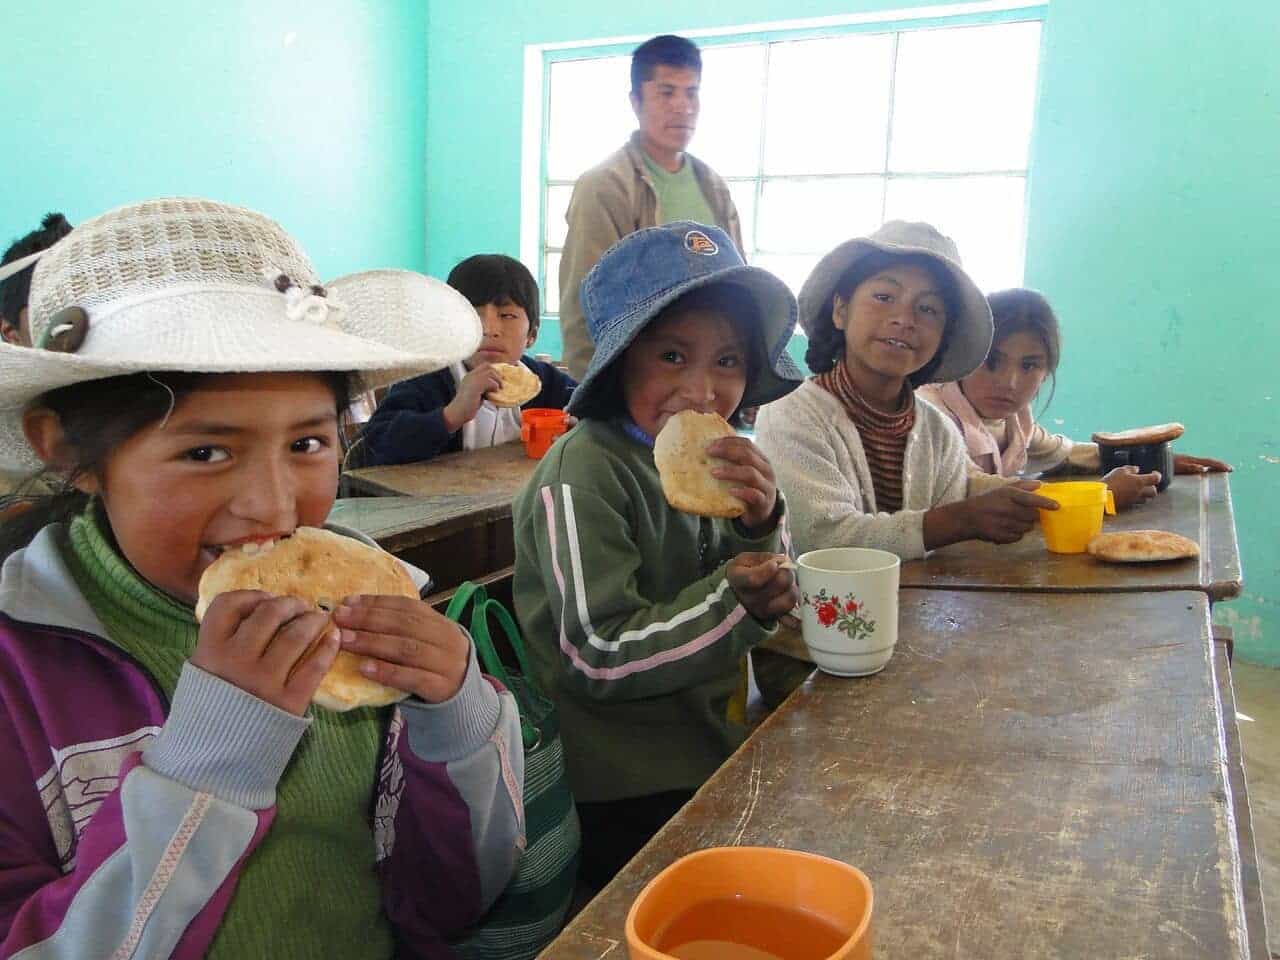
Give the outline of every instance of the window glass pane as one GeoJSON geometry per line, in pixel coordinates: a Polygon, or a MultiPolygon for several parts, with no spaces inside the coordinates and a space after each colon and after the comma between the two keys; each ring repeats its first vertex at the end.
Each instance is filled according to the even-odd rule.
{"type": "Polygon", "coordinates": [[[753,266],[758,266],[776,275],[791,289],[794,294],[798,295],[804,282],[820,258],[821,254],[766,254],[762,253],[757,255],[753,262],[753,266]]]}
{"type": "Polygon", "coordinates": [[[544,254],[544,273],[545,281],[542,293],[543,297],[542,312],[546,314],[558,314],[560,307],[559,282],[559,273],[561,254],[557,252],[544,254]]]}
{"type": "Polygon", "coordinates": [[[1023,274],[1025,177],[962,177],[945,179],[894,179],[889,182],[886,201],[886,218],[891,219],[923,220],[931,223],[956,242],[966,270],[984,293],[1021,284],[1023,274]]]}
{"type": "Polygon", "coordinates": [[[739,216],[743,242],[746,248],[743,252],[745,257],[749,258],[754,249],[754,236],[756,185],[756,180],[739,180],[726,182],[739,216]]]}
{"type": "Polygon", "coordinates": [[[630,56],[622,56],[588,60],[558,61],[550,67],[549,118],[549,139],[547,153],[547,171],[551,179],[572,180],[619,148],[635,128],[635,117],[629,102],[630,78],[630,56]]]}
{"type": "Polygon", "coordinates": [[[700,91],[700,107],[697,129],[688,149],[723,177],[756,175],[759,164],[760,131],[765,44],[752,44],[744,46],[706,47],[701,52],[703,64],[700,91]]]}
{"type": "Polygon", "coordinates": [[[809,180],[766,180],[762,196],[758,237],[759,249],[775,253],[824,253],[845,240],[873,231],[881,222],[883,179],[879,177],[829,178],[809,180]]]}
{"type": "Polygon", "coordinates": [[[765,155],[766,173],[853,173],[884,171],[892,55],[892,35],[877,34],[775,43],[770,46],[765,155]]]}
{"type": "Polygon", "coordinates": [[[564,185],[548,186],[546,202],[545,245],[552,247],[562,247],[567,233],[566,213],[572,193],[572,186],[564,185]]]}
{"type": "Polygon", "coordinates": [[[909,32],[901,35],[896,76],[890,169],[896,172],[955,172],[1026,169],[1036,91],[1040,28],[1036,22],[909,32]]]}

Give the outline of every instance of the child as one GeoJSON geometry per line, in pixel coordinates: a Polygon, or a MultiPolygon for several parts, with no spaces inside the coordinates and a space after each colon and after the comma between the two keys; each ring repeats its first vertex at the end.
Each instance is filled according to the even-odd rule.
{"type": "Polygon", "coordinates": [[[1017,541],[1038,520],[1037,508],[1055,509],[1055,503],[1032,493],[1035,482],[1015,484],[970,498],[963,440],[952,424],[929,404],[914,402],[913,387],[930,381],[958,379],[980,364],[987,354],[992,328],[988,303],[960,265],[955,244],[928,224],[890,221],[869,237],[848,241],[825,256],[806,280],[800,296],[800,322],[810,338],[805,361],[818,375],[787,398],[760,411],[756,440],[777,467],[779,484],[788,495],[798,549],[853,545],[880,548],[910,560],[946,544],[974,538],[1000,543],[1017,541]]]}
{"type": "Polygon", "coordinates": [[[793,574],[779,566],[778,552],[787,551],[783,499],[776,489],[769,460],[745,437],[722,438],[707,449],[726,462],[716,473],[732,482],[748,509],[737,521],[713,520],[678,512],[666,504],[653,458],[653,440],[671,414],[689,409],[730,417],[740,406],[763,404],[793,390],[802,376],[783,351],[795,324],[795,300],[780,281],[762,270],[745,266],[727,234],[715,227],[680,221],[635,232],[611,247],[583,281],[581,302],[597,349],[568,409],[582,422],[545,457],[513,507],[516,547],[514,599],[539,683],[558,705],[567,769],[583,825],[583,881],[598,889],[619,869],[743,741],[743,702],[736,703],[748,650],[773,633],[777,620],[799,601],[793,574]]]}
{"type": "Polygon", "coordinates": [[[0,460],[10,466],[45,466],[64,478],[63,490],[0,529],[0,724],[0,954],[178,957],[452,956],[444,941],[473,923],[510,878],[520,842],[521,737],[513,701],[481,678],[468,636],[417,599],[370,596],[346,598],[331,620],[299,600],[241,590],[217,596],[198,627],[191,611],[202,572],[221,552],[325,524],[338,478],[338,412],[352,389],[469,355],[480,336],[473,310],[445,285],[405,271],[374,271],[318,286],[308,259],[275,223],[253,212],[206,201],[166,199],[121,208],[82,224],[40,259],[31,294],[31,333],[50,349],[0,348],[0,460]],[[332,713],[307,706],[340,647],[361,656],[366,675],[411,695],[396,707],[332,713]],[[392,316],[369,311],[389,303],[405,308],[392,316]]]}
{"type": "Polygon", "coordinates": [[[31,232],[11,245],[0,260],[0,337],[6,342],[21,346],[32,346],[27,319],[27,304],[34,266],[31,257],[51,246],[70,232],[71,226],[62,213],[49,213],[43,218],[40,229],[31,232]]]}
{"type": "MultiPolygon", "coordinates": [[[[1046,299],[1031,289],[1011,289],[992,294],[989,298],[994,324],[993,344],[984,364],[960,381],[925,385],[917,393],[951,417],[964,435],[971,473],[1011,478],[1024,471],[1051,472],[1069,468],[1088,473],[1100,473],[1101,463],[1097,444],[1074,442],[1065,436],[1048,433],[1035,419],[1031,405],[1046,378],[1054,378],[1061,350],[1058,320],[1046,299]]],[[[1154,498],[1160,473],[1140,474],[1135,466],[1123,466],[1104,476],[1120,509],[1154,498]]],[[[1229,465],[1213,459],[1174,455],[1175,473],[1229,472],[1229,465]]]]}
{"type": "Polygon", "coordinates": [[[526,407],[564,409],[577,382],[551,365],[522,354],[535,341],[540,317],[538,290],[534,278],[520,262],[504,255],[471,256],[454,268],[447,281],[474,305],[482,320],[485,335],[479,349],[466,360],[444,370],[395,384],[375,411],[365,431],[363,462],[370,465],[396,464],[428,460],[442,453],[481,448],[521,439],[520,409],[498,407],[484,399],[484,394],[502,385],[491,365],[499,363],[522,363],[539,376],[544,388],[526,407]]]}

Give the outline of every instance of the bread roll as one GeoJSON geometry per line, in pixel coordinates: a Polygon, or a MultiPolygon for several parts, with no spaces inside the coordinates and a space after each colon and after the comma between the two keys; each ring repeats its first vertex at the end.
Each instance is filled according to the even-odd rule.
{"type": "Polygon", "coordinates": [[[665,497],[671,506],[683,512],[710,517],[737,518],[745,512],[745,504],[729,492],[736,484],[712,476],[711,470],[727,463],[707,453],[706,448],[714,439],[735,436],[733,428],[718,414],[687,410],[671,415],[655,439],[654,456],[665,497]]]}
{"type": "Polygon", "coordinates": [[[1196,542],[1180,535],[1158,530],[1137,530],[1132,531],[1105,533],[1095,536],[1087,545],[1088,553],[1108,562],[1125,563],[1158,562],[1198,557],[1200,552],[1196,542]]]}
{"type": "Polygon", "coordinates": [[[1092,435],[1093,442],[1110,446],[1132,446],[1153,444],[1170,441],[1182,436],[1184,429],[1181,423],[1169,423],[1115,432],[1097,432],[1092,435]]]}
{"type": "Polygon", "coordinates": [[[531,400],[541,392],[542,384],[538,376],[521,363],[499,363],[492,365],[493,370],[498,373],[502,380],[502,385],[500,389],[486,393],[485,398],[495,405],[502,407],[518,407],[531,400]]]}
{"type": "MultiPolygon", "coordinates": [[[[346,597],[361,594],[418,597],[418,589],[401,562],[390,554],[351,538],[317,528],[300,527],[289,537],[261,547],[252,544],[223,553],[202,573],[195,618],[201,622],[212,600],[221,593],[237,590],[257,590],[280,596],[299,597],[329,612],[346,597]]],[[[403,700],[408,694],[370,680],[357,671],[361,658],[341,650],[313,697],[313,703],[332,711],[344,711],[364,706],[383,706],[403,700]]]]}

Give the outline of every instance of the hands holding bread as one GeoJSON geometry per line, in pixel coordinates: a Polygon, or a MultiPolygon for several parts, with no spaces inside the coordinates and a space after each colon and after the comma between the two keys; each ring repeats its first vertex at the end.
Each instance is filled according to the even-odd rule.
{"type": "Polygon", "coordinates": [[[503,381],[500,374],[493,365],[486,363],[479,363],[466,374],[459,385],[456,396],[443,410],[445,425],[449,432],[455,432],[475,418],[485,398],[484,394],[501,389],[503,381]]]}
{"type": "Polygon", "coordinates": [[[301,598],[278,596],[255,590],[237,590],[217,595],[203,616],[191,663],[281,710],[299,716],[304,714],[321,682],[333,664],[339,650],[339,632],[332,624],[329,616],[301,598]]]}
{"type": "Polygon", "coordinates": [[[470,640],[458,626],[421,600],[406,597],[365,595],[348,598],[334,611],[333,621],[341,630],[341,649],[364,658],[359,668],[363,675],[376,682],[414,695],[428,703],[443,703],[459,691],[466,676],[470,654],[470,640]]]}
{"type": "Polygon", "coordinates": [[[776,523],[774,516],[777,502],[777,489],[773,470],[768,460],[755,444],[746,438],[734,436],[717,439],[708,445],[707,452],[712,456],[726,462],[727,466],[717,466],[711,470],[713,477],[733,484],[728,493],[744,502],[746,508],[738,520],[753,536],[761,536],[769,532],[776,523]]]}
{"type": "Polygon", "coordinates": [[[427,702],[443,702],[459,691],[469,666],[470,639],[459,627],[419,599],[417,587],[398,560],[378,548],[326,530],[301,526],[285,539],[227,550],[202,573],[195,615],[201,627],[192,663],[281,709],[302,716],[311,701],[332,710],[388,705],[412,694],[427,702]]]}

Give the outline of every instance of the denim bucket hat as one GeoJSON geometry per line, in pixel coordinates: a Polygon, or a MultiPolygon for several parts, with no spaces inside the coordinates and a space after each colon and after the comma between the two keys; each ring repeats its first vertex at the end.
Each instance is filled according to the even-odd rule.
{"type": "Polygon", "coordinates": [[[759,268],[747,266],[728,235],[720,228],[689,221],[677,221],[631,233],[608,249],[582,282],[580,300],[595,352],[587,371],[572,396],[566,411],[577,416],[602,416],[615,411],[603,409],[609,379],[603,375],[640,333],[664,308],[693,290],[713,284],[732,284],[746,293],[756,306],[758,316],[751,347],[762,363],[746,389],[741,406],[759,406],[784,396],[803,382],[803,374],[784,351],[797,325],[797,302],[788,288],[775,276],[759,268]]]}

